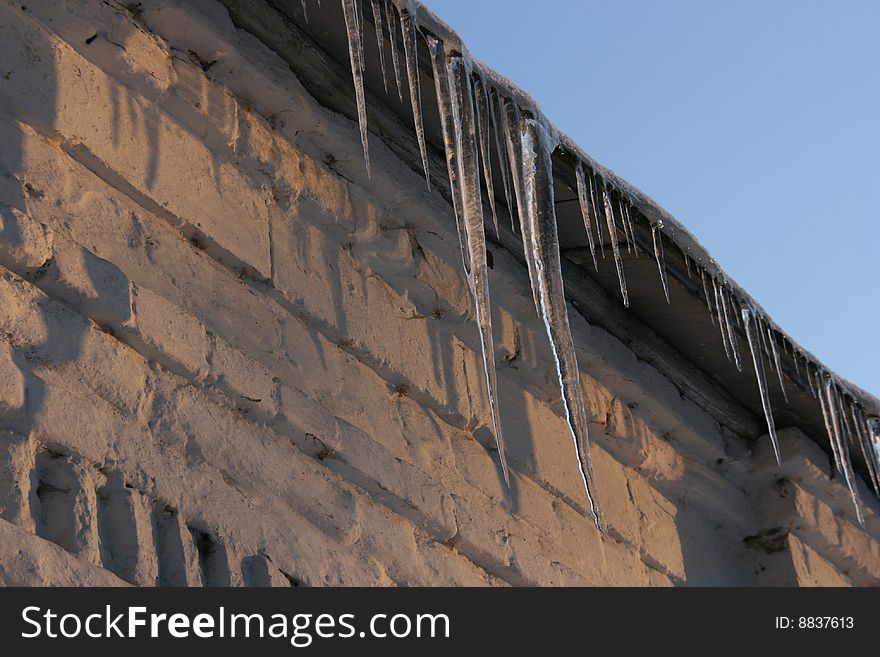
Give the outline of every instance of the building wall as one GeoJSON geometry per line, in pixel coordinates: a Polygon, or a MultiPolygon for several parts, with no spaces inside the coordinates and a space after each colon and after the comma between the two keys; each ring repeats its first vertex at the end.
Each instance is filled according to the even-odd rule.
{"type": "Polygon", "coordinates": [[[880,580],[880,510],[865,491],[867,528],[856,525],[841,480],[829,478],[828,456],[794,429],[783,431],[784,468],[769,463],[765,438],[752,443],[737,435],[614,337],[569,310],[592,421],[593,460],[608,530],[601,536],[588,514],[543,327],[534,312],[526,272],[508,252],[492,246],[491,287],[502,414],[512,476],[509,490],[501,477],[486,405],[478,335],[472,320],[451,207],[373,136],[371,179],[366,177],[356,125],[315,103],[282,61],[247,33],[235,30],[219,2],[148,0],[130,10],[114,3],[35,1],[22,5],[0,1],[0,434],[0,581],[6,584],[275,585],[484,585],[877,584],[880,580]]]}

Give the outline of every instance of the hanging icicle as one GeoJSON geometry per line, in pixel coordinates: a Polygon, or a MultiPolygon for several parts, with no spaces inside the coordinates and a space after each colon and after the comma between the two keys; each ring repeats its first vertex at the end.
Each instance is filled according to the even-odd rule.
{"type": "Polygon", "coordinates": [[[509,173],[510,169],[508,164],[502,125],[503,121],[501,114],[502,110],[502,105],[500,95],[496,90],[489,94],[491,120],[494,125],[494,133],[496,150],[505,197],[507,209],[510,217],[512,230],[516,232],[516,222],[513,205],[511,197],[511,184],[509,178],[509,173]]]}
{"type": "Polygon", "coordinates": [[[715,302],[715,306],[718,319],[718,325],[721,333],[722,341],[728,361],[732,360],[727,331],[727,323],[725,322],[719,289],[716,277],[713,276],[712,281],[715,302]]]}
{"type": "Polygon", "coordinates": [[[738,342],[735,333],[732,315],[732,300],[723,282],[720,289],[722,314],[729,341],[730,349],[733,359],[738,371],[742,372],[742,365],[738,346],[738,342]]]}
{"type": "Polygon", "coordinates": [[[767,325],[766,329],[767,341],[769,342],[773,360],[781,392],[786,403],[789,402],[783,379],[783,374],[779,352],[776,341],[774,332],[767,325]]]}
{"type": "Polygon", "coordinates": [[[660,230],[662,227],[662,222],[658,222],[651,224],[653,246],[654,252],[659,272],[661,282],[667,304],[670,304],[670,298],[668,285],[667,272],[660,230]]]}
{"type": "Polygon", "coordinates": [[[394,70],[395,83],[400,101],[403,102],[402,87],[402,78],[397,44],[396,39],[397,27],[399,22],[395,15],[393,6],[389,0],[384,0],[385,10],[389,32],[389,40],[392,58],[392,66],[394,70]]]}
{"type": "Polygon", "coordinates": [[[853,501],[857,518],[860,524],[864,526],[859,496],[855,483],[849,453],[849,449],[846,438],[843,434],[843,428],[840,413],[838,393],[836,385],[831,377],[827,377],[824,388],[825,396],[825,402],[827,406],[831,429],[829,437],[836,447],[842,471],[853,501]]]}
{"type": "Polygon", "coordinates": [[[430,183],[426,145],[423,124],[420,85],[417,58],[417,47],[415,22],[409,12],[405,10],[401,12],[401,28],[410,99],[417,138],[425,177],[428,188],[430,191],[430,183]]]}
{"type": "Polygon", "coordinates": [[[486,81],[482,74],[476,74],[474,82],[474,99],[476,107],[477,131],[484,183],[486,187],[489,205],[491,209],[496,238],[500,236],[495,199],[490,156],[489,121],[489,107],[488,94],[486,90],[486,81]]]}
{"type": "Polygon", "coordinates": [[[307,0],[301,0],[301,2],[302,10],[305,22],[307,23],[309,22],[307,8],[307,0]]]}
{"type": "Polygon", "coordinates": [[[588,192],[582,163],[578,160],[576,168],[576,181],[578,197],[582,216],[585,228],[587,233],[589,246],[595,270],[598,272],[598,267],[596,253],[596,247],[593,235],[592,225],[594,224],[595,209],[588,200],[588,192]]]}
{"type": "Polygon", "coordinates": [[[715,322],[713,308],[709,292],[705,269],[701,267],[700,271],[701,279],[705,301],[709,312],[710,320],[714,326],[715,322]]]}
{"type": "Polygon", "coordinates": [[[602,195],[604,211],[618,277],[620,291],[623,299],[623,303],[625,307],[629,307],[629,302],[627,288],[624,273],[623,263],[618,241],[617,230],[612,203],[609,190],[606,183],[603,183],[602,195]]]}
{"type": "Polygon", "coordinates": [[[564,292],[555,212],[550,140],[544,127],[534,119],[523,117],[520,123],[522,178],[519,214],[526,258],[532,263],[529,268],[534,296],[552,348],[559,378],[567,421],[573,438],[581,476],[597,528],[602,531],[604,523],[597,499],[589,449],[588,418],[581,386],[574,343],[571,335],[564,292]]]}
{"type": "Polygon", "coordinates": [[[371,5],[377,42],[377,46],[382,76],[383,84],[386,95],[388,91],[388,83],[385,56],[383,26],[381,6],[378,0],[371,0],[371,5]]]}
{"type": "Polygon", "coordinates": [[[359,127],[367,174],[370,178],[370,163],[368,145],[368,136],[363,71],[363,59],[362,38],[358,13],[358,7],[360,3],[353,0],[341,0],[346,27],[350,60],[355,90],[359,127]]]}
{"type": "Polygon", "coordinates": [[[781,466],[781,460],[777,435],[770,402],[763,362],[758,341],[758,329],[756,319],[748,308],[742,307],[742,315],[748,343],[750,348],[759,390],[762,405],[768,430],[777,464],[781,466]]]}
{"type": "Polygon", "coordinates": [[[484,370],[495,439],[498,449],[505,481],[509,484],[509,476],[498,401],[497,379],[494,358],[494,340],[492,330],[485,235],[479,181],[476,128],[469,68],[467,62],[461,56],[453,55],[446,58],[447,77],[454,130],[454,149],[457,156],[457,179],[461,204],[461,221],[463,225],[468,256],[467,278],[473,299],[481,341],[484,370]]]}

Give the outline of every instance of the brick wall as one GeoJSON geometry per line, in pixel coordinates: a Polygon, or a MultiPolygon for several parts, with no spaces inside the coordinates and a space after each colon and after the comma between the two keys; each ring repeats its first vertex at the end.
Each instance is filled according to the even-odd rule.
{"type": "Polygon", "coordinates": [[[526,273],[509,253],[493,246],[491,281],[501,405],[513,482],[506,490],[490,433],[477,332],[471,316],[450,206],[415,172],[372,138],[373,178],[365,175],[356,125],[316,104],[282,62],[249,34],[234,29],[219,2],[144,1],[132,11],[117,3],[32,1],[25,6],[0,1],[0,370],[0,581],[8,584],[273,585],[465,585],[876,584],[880,582],[879,509],[868,495],[865,529],[852,519],[845,487],[830,478],[826,454],[793,428],[784,433],[785,468],[770,467],[765,442],[741,437],[612,336],[570,311],[592,422],[593,456],[609,532],[600,536],[588,515],[543,328],[534,312],[526,273]]]}

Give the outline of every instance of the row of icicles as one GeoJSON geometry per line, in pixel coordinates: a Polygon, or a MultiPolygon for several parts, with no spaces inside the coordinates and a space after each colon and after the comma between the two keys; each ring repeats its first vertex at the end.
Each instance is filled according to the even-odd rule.
{"type": "MultiPolygon", "coordinates": [[[[394,80],[401,103],[406,82],[425,179],[430,186],[417,57],[417,39],[421,35],[430,51],[437,106],[439,110],[448,175],[462,258],[479,332],[493,430],[505,482],[510,483],[497,394],[481,182],[485,189],[496,235],[499,229],[493,180],[492,146],[510,217],[517,217],[537,312],[543,320],[555,360],[566,417],[575,448],[579,470],[597,529],[605,526],[597,497],[590,455],[587,412],[565,303],[555,209],[551,154],[559,144],[558,133],[539,113],[524,109],[473,67],[471,60],[416,24],[416,3],[370,0],[384,87],[389,88],[385,46],[386,25],[394,80]]],[[[711,320],[718,325],[725,354],[741,372],[743,366],[736,333],[745,335],[776,460],[781,462],[766,373],[774,370],[786,403],[781,351],[788,354],[795,368],[785,374],[802,384],[820,403],[837,470],[843,475],[853,499],[858,520],[863,523],[861,506],[850,455],[850,446],[859,446],[875,492],[880,497],[880,418],[868,417],[861,405],[818,365],[808,359],[782,335],[753,306],[739,299],[721,273],[713,274],[695,262],[711,320]]],[[[598,272],[597,245],[605,257],[602,224],[606,228],[624,305],[629,306],[619,232],[629,250],[638,249],[633,218],[641,217],[626,193],[604,178],[589,162],[574,153],[576,188],[594,266],[598,272]]],[[[358,0],[341,0],[366,168],[370,171],[364,80],[363,3],[358,0]]],[[[669,288],[663,246],[663,224],[642,219],[651,229],[653,249],[665,298],[669,304],[669,288]]],[[[692,276],[692,260],[684,253],[688,276],[692,276]]]]}

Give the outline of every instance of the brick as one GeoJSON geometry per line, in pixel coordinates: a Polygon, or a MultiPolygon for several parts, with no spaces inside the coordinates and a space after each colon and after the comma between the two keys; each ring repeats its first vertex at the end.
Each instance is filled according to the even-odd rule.
{"type": "Polygon", "coordinates": [[[188,377],[199,378],[206,376],[209,370],[208,357],[210,345],[205,327],[199,320],[144,286],[132,285],[132,300],[131,319],[126,327],[126,336],[136,341],[138,348],[146,357],[159,363],[171,370],[188,377]]]}

